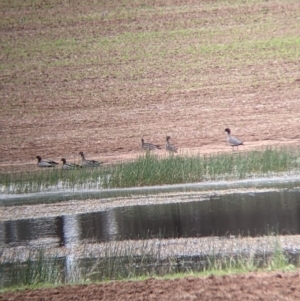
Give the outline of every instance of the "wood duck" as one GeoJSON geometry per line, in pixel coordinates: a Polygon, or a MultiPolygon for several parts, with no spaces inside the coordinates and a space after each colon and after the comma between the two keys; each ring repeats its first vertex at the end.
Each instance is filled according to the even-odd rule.
{"type": "Polygon", "coordinates": [[[82,159],[82,166],[89,167],[95,167],[99,166],[102,162],[100,162],[93,160],[89,160],[85,159],[84,153],[83,152],[79,152],[80,155],[82,159]]]}
{"type": "Polygon", "coordinates": [[[61,161],[63,162],[62,169],[69,169],[67,170],[80,168],[83,167],[79,165],[74,163],[67,163],[65,158],[62,158],[61,161]]]}
{"type": "Polygon", "coordinates": [[[142,145],[142,149],[147,150],[145,151],[149,151],[157,149],[161,149],[159,145],[152,144],[150,143],[145,143],[143,138],[141,138],[142,145]]]}
{"type": "Polygon", "coordinates": [[[165,145],[166,150],[170,152],[171,153],[177,153],[177,148],[169,142],[170,137],[171,138],[170,136],[166,136],[166,147],[165,145]]]}
{"type": "Polygon", "coordinates": [[[50,160],[42,160],[41,156],[36,156],[36,157],[38,160],[37,166],[40,167],[53,167],[57,165],[58,165],[58,163],[54,161],[50,160]]]}
{"type": "Polygon", "coordinates": [[[231,131],[228,127],[227,129],[226,127],[225,132],[227,132],[227,142],[233,147],[233,151],[235,146],[238,148],[239,145],[244,145],[242,144],[244,143],[235,137],[230,135],[231,131]]]}

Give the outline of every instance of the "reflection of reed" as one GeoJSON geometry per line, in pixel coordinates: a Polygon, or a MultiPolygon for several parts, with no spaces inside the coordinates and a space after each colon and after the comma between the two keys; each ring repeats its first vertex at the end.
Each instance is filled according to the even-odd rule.
{"type": "Polygon", "coordinates": [[[78,242],[79,244],[80,236],[80,227],[78,221],[78,216],[76,215],[65,215],[61,218],[63,218],[63,245],[67,246],[72,245],[76,245],[78,242]]]}
{"type": "Polygon", "coordinates": [[[115,210],[108,210],[105,215],[105,219],[104,224],[105,229],[104,230],[105,234],[109,240],[114,240],[118,235],[119,237],[118,222],[115,210]]]}

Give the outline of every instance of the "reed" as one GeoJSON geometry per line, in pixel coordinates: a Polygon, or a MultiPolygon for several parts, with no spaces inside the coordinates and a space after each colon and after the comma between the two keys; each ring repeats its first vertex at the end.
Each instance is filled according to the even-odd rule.
{"type": "Polygon", "coordinates": [[[107,186],[107,172],[105,168],[100,167],[98,168],[86,168],[75,170],[64,170],[56,168],[49,170],[41,170],[30,172],[26,172],[4,173],[0,174],[0,190],[4,193],[31,193],[44,191],[63,190],[90,189],[99,189],[107,186]]]}
{"type": "MultiPolygon", "coordinates": [[[[25,259],[18,258],[12,262],[8,260],[2,256],[0,258],[0,274],[2,275],[0,278],[0,288],[6,287],[33,286],[46,283],[57,284],[62,283],[64,277],[62,268],[62,263],[58,256],[50,257],[45,256],[45,250],[42,248],[34,251],[30,250],[25,259]]],[[[11,253],[11,257],[15,256],[11,253]]]]}
{"type": "Polygon", "coordinates": [[[199,182],[208,180],[231,179],[242,179],[257,176],[265,177],[271,174],[275,174],[297,172],[298,168],[297,160],[300,156],[299,150],[288,148],[267,148],[258,151],[227,153],[208,155],[184,156],[170,156],[161,158],[154,155],[148,154],[139,158],[133,162],[129,162],[116,165],[111,167],[109,187],[123,187],[144,186],[170,184],[199,182]]]}
{"type": "Polygon", "coordinates": [[[189,183],[225,179],[241,179],[293,173],[299,173],[299,166],[300,150],[293,148],[282,147],[280,148],[269,148],[245,152],[237,152],[206,155],[198,155],[190,156],[184,155],[160,157],[152,154],[143,155],[132,161],[103,166],[97,168],[73,170],[68,171],[59,169],[43,170],[27,173],[8,173],[0,175],[0,190],[4,193],[21,193],[38,192],[50,190],[64,190],[69,189],[73,190],[132,187],[170,184],[189,183]]]}
{"type": "MultiPolygon", "coordinates": [[[[115,241],[105,244],[104,248],[95,248],[90,244],[85,246],[85,257],[73,255],[63,256],[56,253],[49,253],[41,246],[34,250],[20,254],[11,254],[6,259],[3,250],[0,254],[0,289],[5,291],[14,287],[34,287],[44,285],[57,285],[114,280],[132,279],[150,277],[167,277],[180,274],[199,274],[199,275],[249,272],[259,270],[292,270],[299,267],[299,260],[285,252],[279,241],[275,236],[267,238],[268,252],[263,253],[239,251],[239,241],[233,243],[238,249],[223,253],[215,252],[199,255],[176,255],[172,253],[167,256],[162,253],[164,243],[159,239],[145,240],[137,247],[133,244],[115,241]],[[96,252],[89,253],[90,249],[96,250],[96,252]]],[[[208,246],[204,246],[198,250],[199,254],[208,246]]],[[[241,242],[240,249],[244,248],[241,242]]]]}

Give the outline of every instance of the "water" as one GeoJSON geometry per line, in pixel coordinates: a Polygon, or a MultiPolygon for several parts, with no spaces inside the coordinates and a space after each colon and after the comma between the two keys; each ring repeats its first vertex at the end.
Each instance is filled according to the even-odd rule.
{"type": "Polygon", "coordinates": [[[165,238],[186,237],[227,236],[231,235],[256,236],[273,233],[280,234],[300,234],[300,189],[295,188],[276,191],[245,193],[236,193],[210,196],[206,200],[181,203],[175,203],[152,205],[142,205],[116,208],[106,211],[72,215],[67,215],[45,218],[18,220],[11,220],[0,223],[0,244],[6,246],[33,245],[50,245],[63,246],[85,242],[103,242],[115,240],[138,239],[146,239],[156,237],[165,238]]]}
{"type": "MultiPolygon", "coordinates": [[[[81,281],[82,277],[97,280],[119,277],[137,276],[155,273],[160,276],[166,273],[192,271],[200,271],[207,266],[205,251],[207,246],[209,256],[216,248],[205,243],[197,247],[194,254],[186,254],[170,260],[166,257],[161,257],[160,252],[153,249],[154,253],[141,256],[131,254],[126,258],[119,255],[104,256],[86,255],[82,258],[72,247],[83,244],[90,253],[92,247],[99,252],[102,247],[96,242],[120,241],[155,238],[187,238],[221,236],[231,237],[235,235],[250,236],[257,236],[274,233],[279,234],[300,234],[300,190],[299,185],[289,185],[278,190],[252,191],[221,194],[216,190],[214,195],[208,195],[204,198],[198,194],[186,194],[190,198],[186,202],[119,207],[104,211],[80,214],[75,214],[17,220],[0,221],[0,246],[9,248],[7,254],[14,254],[14,259],[9,259],[11,255],[3,255],[6,249],[0,250],[0,257],[3,261],[0,265],[0,287],[15,285],[35,283],[37,278],[41,281],[68,283],[81,281]],[[42,258],[46,270],[40,268],[40,261],[32,258],[28,261],[25,250],[42,250],[48,247],[56,247],[63,252],[56,258],[42,258]],[[17,258],[21,258],[22,264],[18,263],[17,258]],[[64,255],[64,249],[69,251],[64,255]],[[25,249],[18,247],[25,246],[25,249]]],[[[290,263],[298,262],[299,247],[290,246],[284,251],[289,254],[290,263]]],[[[241,248],[234,243],[230,245],[230,240],[220,240],[222,247],[221,251],[227,256],[222,241],[229,241],[230,253],[248,250],[248,246],[241,248]]],[[[263,244],[261,252],[255,255],[259,263],[270,255],[263,244]]],[[[108,246],[112,252],[122,250],[108,246]]],[[[182,200],[174,194],[174,201],[182,200]]],[[[131,252],[135,252],[134,247],[131,252]]]]}

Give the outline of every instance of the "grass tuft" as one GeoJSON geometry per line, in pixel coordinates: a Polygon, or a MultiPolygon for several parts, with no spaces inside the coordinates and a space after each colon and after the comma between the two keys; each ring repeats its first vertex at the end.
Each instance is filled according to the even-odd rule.
{"type": "Polygon", "coordinates": [[[207,155],[185,156],[181,155],[175,156],[159,157],[152,154],[147,154],[139,157],[135,160],[130,162],[123,162],[97,168],[66,171],[60,169],[44,170],[28,173],[9,173],[0,175],[0,188],[2,193],[30,193],[54,190],[74,190],[93,189],[114,188],[135,187],[172,184],[191,183],[216,180],[241,179],[291,173],[297,173],[299,169],[300,150],[289,148],[267,148],[257,151],[224,153],[211,155],[207,155]]]}

